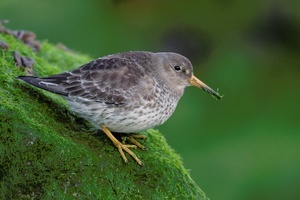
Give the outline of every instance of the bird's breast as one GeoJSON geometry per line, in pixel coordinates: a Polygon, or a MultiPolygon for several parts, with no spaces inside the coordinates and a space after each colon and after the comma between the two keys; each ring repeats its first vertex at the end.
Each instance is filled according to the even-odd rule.
{"type": "Polygon", "coordinates": [[[102,102],[85,102],[82,100],[69,100],[72,109],[76,112],[81,116],[90,122],[94,127],[99,129],[100,125],[104,125],[112,131],[114,132],[133,133],[145,130],[162,124],[171,116],[175,109],[179,99],[181,97],[169,91],[165,88],[158,88],[155,93],[155,97],[151,98],[149,97],[147,98],[137,97],[128,101],[132,103],[121,106],[113,105],[107,105],[102,102]]]}

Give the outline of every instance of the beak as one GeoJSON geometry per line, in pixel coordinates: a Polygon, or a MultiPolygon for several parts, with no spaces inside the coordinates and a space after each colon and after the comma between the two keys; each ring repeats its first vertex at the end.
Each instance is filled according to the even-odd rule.
{"type": "Polygon", "coordinates": [[[195,86],[201,89],[202,89],[212,95],[217,99],[221,99],[223,97],[220,95],[208,86],[193,75],[192,76],[190,80],[189,80],[191,85],[195,86]]]}

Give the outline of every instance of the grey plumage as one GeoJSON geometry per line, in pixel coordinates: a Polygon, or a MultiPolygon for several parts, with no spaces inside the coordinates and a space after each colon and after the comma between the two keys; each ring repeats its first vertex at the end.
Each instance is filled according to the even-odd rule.
{"type": "MultiPolygon", "coordinates": [[[[110,131],[128,133],[137,132],[154,127],[163,123],[169,118],[176,108],[177,104],[183,93],[186,86],[193,85],[203,89],[218,98],[222,98],[219,95],[193,75],[193,67],[189,60],[183,56],[175,53],[159,53],[143,52],[128,52],[111,55],[96,59],[78,68],[71,71],[42,78],[25,76],[17,77],[20,79],[35,86],[63,96],[69,103],[72,109],[93,124],[96,128],[105,127],[110,131]]],[[[115,145],[124,147],[114,140],[115,145]]],[[[140,165],[142,163],[136,158],[135,158],[140,165]]]]}

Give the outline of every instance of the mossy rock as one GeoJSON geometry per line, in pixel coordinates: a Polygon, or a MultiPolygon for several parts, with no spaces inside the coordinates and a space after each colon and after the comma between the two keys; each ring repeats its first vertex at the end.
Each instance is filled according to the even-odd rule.
{"type": "Polygon", "coordinates": [[[46,41],[41,43],[40,51],[35,51],[13,36],[5,33],[0,33],[0,40],[8,45],[8,49],[0,48],[0,175],[1,184],[0,193],[0,199],[139,199],[209,199],[191,178],[187,170],[183,167],[181,159],[167,143],[164,137],[156,130],[151,129],[141,133],[147,136],[147,140],[141,142],[149,149],[147,151],[133,150],[145,165],[140,167],[128,154],[129,163],[124,163],[117,150],[112,143],[101,131],[91,130],[89,124],[70,111],[65,101],[57,95],[33,87],[15,78],[20,75],[25,75],[26,68],[16,66],[14,58],[14,51],[17,50],[21,56],[27,56],[34,60],[33,73],[37,76],[45,76],[76,68],[92,59],[88,56],[69,51],[50,44],[46,41]]]}

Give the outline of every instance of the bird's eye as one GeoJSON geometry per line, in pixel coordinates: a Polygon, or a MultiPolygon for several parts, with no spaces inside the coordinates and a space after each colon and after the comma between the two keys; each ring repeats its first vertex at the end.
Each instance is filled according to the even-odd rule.
{"type": "Polygon", "coordinates": [[[182,69],[182,67],[177,65],[175,66],[174,67],[175,71],[181,71],[182,69]]]}

